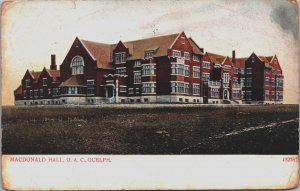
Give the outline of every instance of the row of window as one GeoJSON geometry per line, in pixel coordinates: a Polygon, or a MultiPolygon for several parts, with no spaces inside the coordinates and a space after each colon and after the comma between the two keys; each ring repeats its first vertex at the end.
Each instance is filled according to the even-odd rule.
{"type": "MultiPolygon", "coordinates": [[[[30,91],[24,90],[23,93],[23,97],[26,98],[39,98],[39,97],[41,98],[45,96],[44,91],[44,89],[35,89],[33,90],[28,90],[30,91]]],[[[59,96],[60,92],[60,89],[58,88],[53,88],[53,92],[52,97],[56,97],[59,96]]],[[[47,93],[50,95],[51,95],[51,89],[49,88],[47,93]]]]}

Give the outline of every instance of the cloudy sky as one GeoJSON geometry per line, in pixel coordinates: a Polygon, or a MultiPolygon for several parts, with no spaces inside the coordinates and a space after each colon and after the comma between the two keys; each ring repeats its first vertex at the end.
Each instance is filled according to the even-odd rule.
{"type": "Polygon", "coordinates": [[[17,88],[27,68],[36,71],[42,70],[44,66],[49,67],[51,54],[57,54],[57,65],[61,64],[64,58],[76,36],[83,39],[107,43],[115,43],[120,40],[125,41],[150,37],[154,35],[153,30],[157,31],[155,35],[162,35],[176,33],[183,31],[207,51],[230,56],[232,50],[236,50],[237,57],[248,57],[252,52],[267,56],[276,54],[282,66],[285,77],[285,84],[284,103],[298,103],[298,23],[297,6],[293,1],[277,0],[226,0],[220,1],[214,0],[176,1],[172,0],[158,1],[106,1],[37,1],[7,2],[2,7],[2,105],[13,104],[13,90],[17,88]]]}

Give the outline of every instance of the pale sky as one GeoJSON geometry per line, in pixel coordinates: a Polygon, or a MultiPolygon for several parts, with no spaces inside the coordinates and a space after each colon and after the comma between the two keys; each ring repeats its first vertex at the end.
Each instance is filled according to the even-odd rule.
{"type": "Polygon", "coordinates": [[[56,54],[56,63],[60,65],[70,48],[76,36],[83,39],[106,43],[116,43],[120,40],[126,41],[149,37],[153,37],[153,30],[157,29],[156,35],[163,35],[177,33],[184,31],[187,36],[191,36],[200,47],[207,51],[230,56],[232,50],[236,50],[236,57],[248,57],[253,52],[259,55],[267,56],[276,54],[282,67],[285,76],[284,83],[284,103],[298,103],[298,22],[297,5],[289,1],[281,0],[226,0],[220,1],[214,0],[176,1],[172,0],[168,1],[106,1],[27,1],[13,2],[2,5],[2,105],[14,104],[13,90],[17,88],[27,69],[41,71],[45,65],[49,69],[51,54],[56,54]]]}

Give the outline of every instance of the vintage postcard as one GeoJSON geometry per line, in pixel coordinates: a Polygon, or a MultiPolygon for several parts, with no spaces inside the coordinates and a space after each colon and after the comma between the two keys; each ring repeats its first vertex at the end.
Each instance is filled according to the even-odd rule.
{"type": "Polygon", "coordinates": [[[1,117],[2,139],[2,188],[8,190],[140,190],[262,189],[290,189],[298,186],[299,114],[299,37],[298,2],[293,0],[166,0],[138,1],[132,0],[66,1],[6,1],[2,2],[1,23],[2,113],[1,117]]]}

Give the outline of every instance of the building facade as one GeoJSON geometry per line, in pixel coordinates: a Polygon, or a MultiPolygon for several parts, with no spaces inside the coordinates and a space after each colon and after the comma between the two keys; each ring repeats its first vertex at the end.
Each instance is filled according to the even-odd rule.
{"type": "Polygon", "coordinates": [[[105,44],[79,39],[77,36],[60,67],[59,71],[56,66],[55,55],[51,55],[51,62],[50,69],[44,68],[41,72],[36,72],[27,70],[18,88],[14,91],[15,105],[89,104],[116,103],[199,103],[223,104],[260,103],[282,103],[283,95],[283,76],[281,68],[276,56],[270,57],[257,56],[254,52],[249,58],[236,58],[234,50],[231,57],[208,52],[204,53],[204,49],[199,47],[193,39],[181,33],[126,42],[119,41],[115,44],[105,44]]]}

